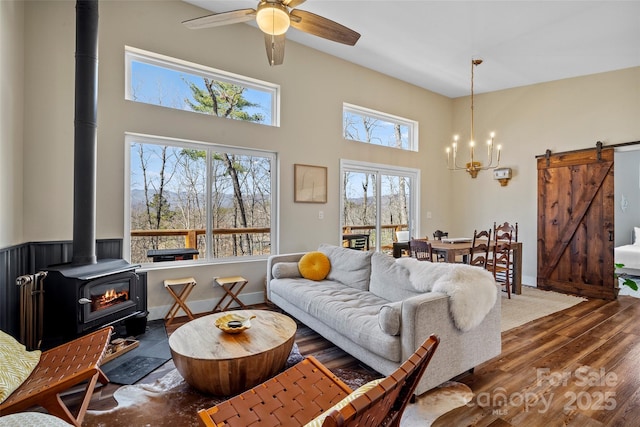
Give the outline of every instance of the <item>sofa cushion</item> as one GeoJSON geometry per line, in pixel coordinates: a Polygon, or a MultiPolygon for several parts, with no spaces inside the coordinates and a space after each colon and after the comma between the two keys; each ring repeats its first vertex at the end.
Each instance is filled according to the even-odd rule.
{"type": "Polygon", "coordinates": [[[298,267],[302,276],[307,279],[319,281],[325,279],[331,268],[330,262],[328,258],[324,253],[317,251],[311,251],[302,256],[298,263],[298,267]]]}
{"type": "Polygon", "coordinates": [[[66,422],[60,418],[49,414],[33,411],[35,412],[22,412],[0,416],[0,427],[36,427],[40,426],[53,427],[73,427],[73,425],[66,422]]]}
{"type": "Polygon", "coordinates": [[[371,274],[369,291],[380,297],[390,301],[400,301],[415,296],[419,294],[412,285],[409,279],[409,271],[403,266],[395,262],[395,259],[388,255],[376,251],[371,258],[371,274]]]}
{"type": "Polygon", "coordinates": [[[397,301],[381,306],[378,315],[378,323],[383,332],[389,335],[395,336],[400,334],[401,328],[401,319],[402,301],[397,301]]]}
{"type": "Polygon", "coordinates": [[[390,302],[376,296],[370,292],[356,289],[334,281],[326,280],[316,282],[305,279],[273,279],[270,283],[271,292],[285,300],[355,343],[376,354],[391,361],[400,362],[401,354],[400,337],[383,333],[378,323],[378,314],[381,306],[390,302]]]}
{"type": "Polygon", "coordinates": [[[31,351],[26,351],[25,345],[23,345],[10,335],[0,330],[0,403],[7,399],[29,376],[40,360],[41,351],[37,350],[31,351]]]}
{"type": "Polygon", "coordinates": [[[381,382],[386,378],[378,378],[380,379],[373,380],[361,386],[330,408],[325,411],[321,414],[305,425],[304,427],[322,427],[324,421],[329,414],[334,410],[338,411],[345,407],[349,403],[361,396],[365,394],[370,390],[377,386],[381,382]]]}
{"type": "Polygon", "coordinates": [[[329,258],[331,265],[331,269],[326,278],[360,290],[369,290],[369,280],[371,273],[371,260],[372,252],[368,251],[360,251],[327,244],[321,244],[317,250],[322,252],[329,258]]]}
{"type": "Polygon", "coordinates": [[[302,276],[299,271],[298,262],[279,262],[274,264],[272,268],[272,276],[277,279],[284,278],[301,278],[302,276]]]}

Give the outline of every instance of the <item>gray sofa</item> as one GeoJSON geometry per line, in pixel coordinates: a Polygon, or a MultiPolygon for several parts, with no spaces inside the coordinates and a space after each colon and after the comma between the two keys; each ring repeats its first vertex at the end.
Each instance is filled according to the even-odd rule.
{"type": "Polygon", "coordinates": [[[500,354],[501,350],[500,315],[500,297],[477,327],[464,332],[458,329],[450,314],[448,295],[438,292],[417,292],[410,283],[408,270],[386,254],[354,250],[323,244],[317,250],[328,256],[332,267],[325,280],[315,281],[303,279],[296,265],[304,253],[273,255],[268,258],[266,287],[267,299],[348,353],[384,375],[390,375],[431,333],[438,334],[441,342],[426,372],[415,391],[420,394],[500,354]]]}

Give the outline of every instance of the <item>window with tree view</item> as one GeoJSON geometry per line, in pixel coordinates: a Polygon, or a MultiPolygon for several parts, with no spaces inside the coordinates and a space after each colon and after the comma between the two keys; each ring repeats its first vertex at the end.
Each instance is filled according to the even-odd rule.
{"type": "Polygon", "coordinates": [[[275,237],[275,232],[272,222],[274,214],[275,183],[273,173],[276,158],[274,153],[256,152],[202,144],[168,141],[155,137],[128,135],[127,141],[130,152],[130,260],[135,263],[151,262],[150,251],[165,249],[169,253],[178,249],[190,248],[198,250],[197,259],[206,259],[268,255],[275,237]]]}
{"type": "Polygon", "coordinates": [[[350,245],[354,241],[350,238],[360,235],[365,235],[371,248],[391,253],[398,231],[409,231],[409,235],[416,236],[419,231],[415,219],[418,215],[419,198],[418,191],[419,174],[417,170],[384,165],[342,160],[341,165],[341,205],[342,209],[341,224],[344,243],[350,245]]]}
{"type": "Polygon", "coordinates": [[[343,137],[348,140],[384,146],[406,150],[417,151],[418,131],[418,123],[414,121],[395,116],[385,113],[345,103],[343,106],[343,137]]]}
{"type": "Polygon", "coordinates": [[[126,85],[125,98],[132,101],[238,120],[279,127],[279,113],[278,108],[279,86],[274,84],[230,73],[181,60],[126,46],[125,52],[126,74],[126,85]]]}

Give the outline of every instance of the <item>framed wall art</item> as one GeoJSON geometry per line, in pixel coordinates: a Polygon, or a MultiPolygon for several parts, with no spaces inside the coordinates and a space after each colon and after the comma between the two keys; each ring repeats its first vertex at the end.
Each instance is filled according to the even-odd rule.
{"type": "Polygon", "coordinates": [[[327,167],[299,164],[294,164],[294,202],[313,203],[327,203],[327,167]]]}

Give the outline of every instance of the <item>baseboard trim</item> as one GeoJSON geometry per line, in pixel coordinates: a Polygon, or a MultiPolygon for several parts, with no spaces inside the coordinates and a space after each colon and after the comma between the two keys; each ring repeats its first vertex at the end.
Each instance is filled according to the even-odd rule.
{"type": "MultiPolygon", "coordinates": [[[[219,298],[212,298],[203,300],[191,301],[187,300],[186,304],[194,314],[209,313],[218,302],[219,298]]],[[[238,297],[245,305],[253,305],[265,303],[263,292],[255,292],[253,293],[243,293],[238,297]]],[[[162,319],[165,317],[172,305],[166,305],[147,308],[149,312],[148,320],[155,320],[162,319]]],[[[185,313],[181,309],[176,316],[185,316],[185,313]]],[[[229,309],[238,307],[238,306],[235,302],[230,305],[229,309]]]]}

